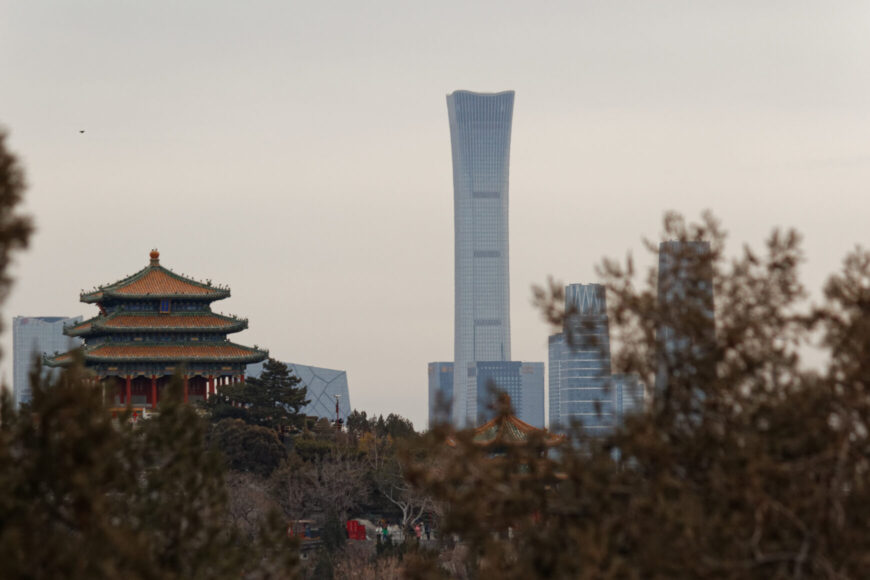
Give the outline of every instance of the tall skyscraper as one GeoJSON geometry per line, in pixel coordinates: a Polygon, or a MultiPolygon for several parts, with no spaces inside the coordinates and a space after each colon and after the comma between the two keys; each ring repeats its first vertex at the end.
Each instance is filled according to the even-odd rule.
{"type": "Polygon", "coordinates": [[[710,244],[706,242],[667,241],[660,244],[657,294],[661,314],[665,322],[657,328],[656,343],[657,352],[656,393],[660,394],[671,384],[677,384],[688,390],[710,382],[715,372],[714,350],[715,346],[715,331],[712,265],[710,244]]]}
{"type": "Polygon", "coordinates": [[[511,360],[509,294],[508,196],[510,145],[514,91],[491,94],[457,91],[447,96],[452,153],[454,193],[455,255],[455,343],[452,417],[455,425],[464,426],[477,415],[476,381],[472,374],[477,361],[507,361],[511,360]]]}
{"type": "Polygon", "coordinates": [[[63,329],[66,324],[76,323],[82,320],[81,316],[72,318],[62,317],[28,317],[18,316],[13,318],[13,396],[16,407],[31,401],[31,390],[29,377],[36,356],[49,355],[68,351],[81,345],[80,339],[67,336],[63,334],[63,329]]]}
{"type": "Polygon", "coordinates": [[[580,421],[588,433],[603,434],[612,429],[618,419],[611,379],[611,362],[605,286],[597,284],[572,284],[566,287],[566,317],[561,333],[549,337],[549,392],[550,428],[569,427],[572,421],[580,421]]]}

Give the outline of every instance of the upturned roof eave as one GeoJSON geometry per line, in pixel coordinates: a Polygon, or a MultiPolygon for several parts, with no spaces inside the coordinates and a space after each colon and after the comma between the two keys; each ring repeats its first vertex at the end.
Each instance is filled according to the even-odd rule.
{"type": "Polygon", "coordinates": [[[72,358],[70,357],[69,353],[64,353],[54,356],[44,355],[42,360],[42,364],[50,368],[60,368],[68,366],[72,362],[72,358]]]}
{"type": "Polygon", "coordinates": [[[79,300],[84,303],[95,303],[109,298],[121,299],[170,298],[177,297],[211,299],[225,298],[230,296],[229,288],[216,287],[178,274],[158,264],[148,266],[129,276],[111,284],[101,286],[94,291],[82,293],[79,300]],[[155,293],[140,295],[122,293],[118,290],[139,280],[149,273],[156,270],[161,271],[169,276],[192,286],[207,290],[207,294],[179,293],[155,293]]]}
{"type": "Polygon", "coordinates": [[[160,299],[165,298],[182,298],[192,300],[197,300],[212,301],[227,298],[231,296],[231,291],[228,289],[221,289],[213,288],[211,292],[207,294],[179,293],[162,293],[130,294],[104,290],[80,296],[80,302],[89,304],[103,302],[109,299],[124,300],[160,299]]]}
{"type": "MultiPolygon", "coordinates": [[[[122,357],[110,356],[102,356],[93,353],[106,345],[103,344],[83,349],[84,361],[92,362],[121,361],[144,362],[148,361],[157,362],[165,362],[169,361],[188,362],[192,361],[201,362],[238,362],[255,363],[268,359],[269,350],[262,350],[230,342],[223,342],[216,345],[211,345],[204,343],[192,345],[187,343],[182,346],[205,347],[229,346],[249,352],[244,355],[222,356],[203,356],[199,357],[181,356],[169,356],[149,355],[122,357]]],[[[158,346],[160,347],[173,346],[173,344],[159,343],[112,344],[113,348],[158,346]]]]}
{"type": "Polygon", "coordinates": [[[540,437],[545,446],[550,447],[562,444],[566,438],[562,435],[557,435],[549,432],[545,429],[538,428],[520,419],[514,415],[496,417],[475,429],[472,438],[472,443],[477,446],[488,447],[502,445],[512,446],[517,445],[525,445],[531,437],[540,437]],[[507,436],[507,429],[510,424],[514,427],[522,437],[518,439],[507,436]],[[488,431],[495,429],[494,435],[488,436],[488,431]]]}
{"type": "MultiPolygon", "coordinates": [[[[256,351],[244,356],[220,357],[159,357],[151,356],[129,357],[102,357],[84,354],[83,358],[85,362],[100,363],[105,363],[114,361],[123,362],[145,363],[149,362],[164,363],[168,362],[187,363],[240,363],[251,364],[261,362],[269,357],[268,351],[256,351]]],[[[46,355],[43,359],[43,365],[52,368],[62,368],[67,367],[73,362],[68,352],[55,356],[46,355]]]]}
{"type": "Polygon", "coordinates": [[[96,321],[100,319],[100,315],[98,315],[89,319],[66,326],[63,327],[62,333],[67,336],[76,337],[82,336],[90,331],[92,324],[96,321]],[[87,326],[87,328],[83,327],[87,326]]]}
{"type": "MultiPolygon", "coordinates": [[[[97,317],[93,322],[89,321],[88,327],[77,331],[73,329],[69,332],[63,331],[66,335],[85,338],[107,334],[133,333],[140,332],[163,332],[177,334],[196,332],[211,332],[219,334],[230,334],[242,331],[248,328],[248,320],[229,317],[213,313],[208,314],[228,322],[222,326],[173,326],[169,325],[161,326],[110,326],[105,323],[112,320],[115,315],[103,318],[97,317]]],[[[173,321],[173,315],[163,315],[168,322],[173,321]]],[[[79,326],[86,324],[82,322],[79,326]]],[[[127,312],[122,315],[129,315],[127,312]]]]}
{"type": "Polygon", "coordinates": [[[64,327],[63,334],[68,336],[84,338],[112,333],[157,331],[177,333],[194,332],[205,330],[220,333],[232,333],[239,332],[248,328],[248,320],[209,311],[205,312],[174,312],[166,314],[156,314],[152,312],[129,312],[121,310],[108,315],[98,315],[86,320],[64,327]],[[134,317],[158,317],[169,322],[187,317],[210,317],[225,321],[224,326],[111,326],[107,324],[112,321],[123,316],[134,317]]]}

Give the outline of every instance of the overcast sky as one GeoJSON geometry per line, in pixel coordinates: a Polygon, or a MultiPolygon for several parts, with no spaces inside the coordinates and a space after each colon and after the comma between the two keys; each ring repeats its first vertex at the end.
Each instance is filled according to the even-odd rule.
{"type": "Polygon", "coordinates": [[[32,246],[16,263],[16,287],[3,309],[3,376],[9,381],[12,315],[95,315],[96,309],[78,302],[79,290],[113,282],[146,266],[150,248],[159,248],[162,263],[174,271],[230,285],[233,296],[213,307],[248,318],[251,327],[233,340],[267,347],[280,360],[348,370],[352,406],[376,413],[399,412],[423,427],[427,417],[427,362],[453,358],[453,234],[451,157],[445,95],[453,90],[516,91],[511,157],[510,228],[513,359],[546,362],[548,329],[530,305],[530,286],[552,275],[565,282],[595,282],[594,267],[605,256],[643,255],[641,236],[657,236],[663,212],[673,208],[693,217],[710,208],[722,219],[734,245],[760,243],[773,226],[794,226],[805,234],[807,284],[817,288],[850,248],[870,240],[870,1],[720,1],[408,2],[38,1],[0,1],[0,120],[28,173],[27,209],[38,223],[32,246]]]}

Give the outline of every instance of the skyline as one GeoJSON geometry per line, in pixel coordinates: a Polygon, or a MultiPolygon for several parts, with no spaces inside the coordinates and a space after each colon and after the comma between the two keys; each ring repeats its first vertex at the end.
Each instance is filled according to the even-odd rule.
{"type": "Polygon", "coordinates": [[[386,2],[375,8],[345,2],[302,7],[265,2],[238,8],[230,3],[151,3],[145,8],[110,3],[0,3],[0,60],[7,86],[0,93],[0,122],[28,174],[26,210],[35,216],[38,232],[11,272],[16,281],[4,312],[2,376],[11,385],[11,317],[93,314],[78,301],[78,291],[130,275],[151,248],[158,247],[168,268],[231,286],[233,294],[220,308],[251,320],[240,341],[267,346],[275,358],[347,371],[355,407],[371,412],[398,412],[422,428],[426,423],[426,362],[451,360],[453,266],[450,148],[443,98],[451,90],[516,91],[511,158],[511,229],[512,359],[545,360],[549,329],[530,305],[530,286],[553,276],[564,283],[596,283],[594,268],[604,255],[622,259],[630,249],[641,267],[655,262],[639,240],[657,236],[663,211],[674,208],[692,219],[709,207],[730,231],[728,253],[760,243],[774,225],[794,226],[805,235],[805,281],[813,296],[850,248],[868,244],[866,183],[870,182],[870,74],[864,65],[870,58],[870,6],[800,2],[712,6],[693,3],[553,3],[544,8],[501,3],[418,5],[386,2]]]}

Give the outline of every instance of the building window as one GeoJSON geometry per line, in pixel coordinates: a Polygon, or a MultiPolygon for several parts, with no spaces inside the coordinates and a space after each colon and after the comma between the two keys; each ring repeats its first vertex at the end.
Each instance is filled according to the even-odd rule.
{"type": "Polygon", "coordinates": [[[170,305],[171,301],[168,299],[161,299],[160,304],[160,313],[169,313],[170,311],[170,305]]]}

